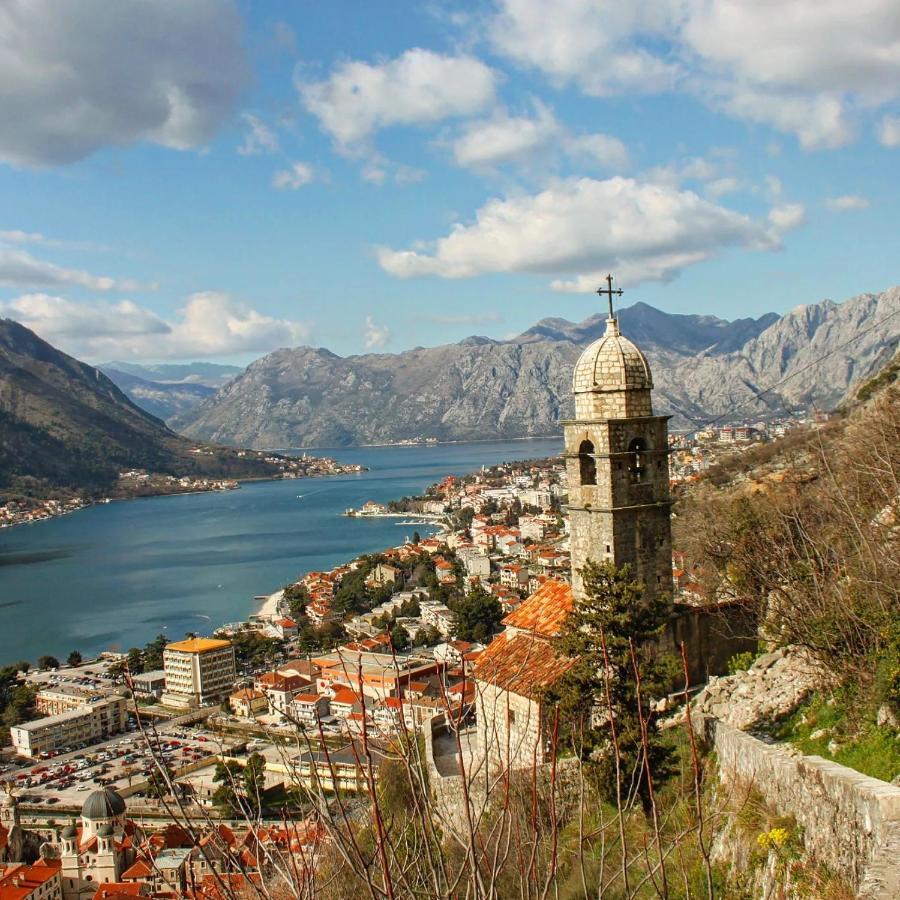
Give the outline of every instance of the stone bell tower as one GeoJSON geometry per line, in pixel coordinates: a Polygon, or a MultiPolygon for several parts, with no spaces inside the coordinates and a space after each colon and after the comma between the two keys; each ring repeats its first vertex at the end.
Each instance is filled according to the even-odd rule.
{"type": "Polygon", "coordinates": [[[574,369],[575,419],[564,422],[565,454],[568,475],[573,594],[576,600],[585,596],[580,571],[588,560],[630,565],[633,574],[643,582],[646,597],[673,597],[667,416],[654,416],[651,403],[652,377],[648,362],[639,349],[620,333],[612,302],[613,295],[623,293],[612,288],[612,277],[607,276],[608,287],[597,292],[610,298],[605,334],[584,351],[574,369]]]}

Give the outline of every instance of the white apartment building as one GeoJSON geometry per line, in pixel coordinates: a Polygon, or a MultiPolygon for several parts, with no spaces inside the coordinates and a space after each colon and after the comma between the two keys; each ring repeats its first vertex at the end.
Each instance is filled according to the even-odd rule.
{"type": "Polygon", "coordinates": [[[192,638],[167,645],[163,655],[166,688],[162,698],[163,703],[170,706],[190,708],[217,702],[230,695],[236,678],[234,649],[229,641],[220,639],[192,638]]]}
{"type": "Polygon", "coordinates": [[[490,576],[491,567],[489,557],[479,548],[461,548],[457,553],[458,558],[462,563],[468,576],[475,576],[485,578],[490,576]]]}
{"type": "Polygon", "coordinates": [[[99,739],[104,739],[123,730],[127,719],[127,706],[125,698],[118,696],[98,697],[83,707],[71,710],[15,726],[10,729],[12,743],[18,754],[29,757],[37,757],[42,753],[99,739]]]}

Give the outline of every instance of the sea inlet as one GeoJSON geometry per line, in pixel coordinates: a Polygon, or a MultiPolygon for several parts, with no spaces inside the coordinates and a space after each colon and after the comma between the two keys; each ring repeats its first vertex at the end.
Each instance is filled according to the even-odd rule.
{"type": "Polygon", "coordinates": [[[189,631],[207,633],[224,622],[242,619],[255,610],[253,596],[270,593],[309,570],[328,568],[357,556],[401,543],[414,529],[390,518],[354,519],[342,516],[344,510],[372,500],[382,503],[421,491],[447,474],[468,474],[484,465],[560,454],[562,438],[319,451],[347,463],[360,463],[370,468],[362,474],[324,478],[246,483],[239,490],[143,499],[99,505],[54,520],[0,531],[0,664],[51,654],[64,657],[75,648],[86,656],[104,649],[128,650],[164,633],[176,641],[189,631]]]}

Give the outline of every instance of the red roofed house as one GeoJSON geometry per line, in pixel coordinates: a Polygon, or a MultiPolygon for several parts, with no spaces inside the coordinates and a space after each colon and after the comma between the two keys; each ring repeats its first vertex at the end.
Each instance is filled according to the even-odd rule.
{"type": "Polygon", "coordinates": [[[492,764],[503,767],[524,768],[544,761],[546,737],[543,733],[541,696],[544,690],[568,670],[575,662],[557,655],[552,639],[558,635],[573,605],[571,586],[549,580],[515,611],[504,618],[505,629],[476,660],[474,671],[478,743],[492,764]]]}
{"type": "Polygon", "coordinates": [[[0,866],[0,900],[52,900],[62,897],[62,885],[58,863],[54,866],[41,864],[31,865],[14,863],[6,866],[0,866]]]}
{"type": "Polygon", "coordinates": [[[297,622],[289,618],[286,617],[275,620],[272,624],[284,640],[297,636],[298,632],[298,626],[297,622]]]}

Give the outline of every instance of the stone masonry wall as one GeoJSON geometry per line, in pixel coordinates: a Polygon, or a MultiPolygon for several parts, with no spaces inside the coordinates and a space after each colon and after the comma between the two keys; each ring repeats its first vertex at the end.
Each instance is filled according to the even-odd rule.
{"type": "Polygon", "coordinates": [[[768,744],[717,719],[705,718],[704,728],[718,756],[720,779],[725,783],[736,778],[755,784],[780,815],[792,815],[803,829],[803,842],[809,855],[850,881],[860,892],[859,897],[897,898],[900,893],[900,788],[816,756],[805,756],[785,746],[768,744]]]}

